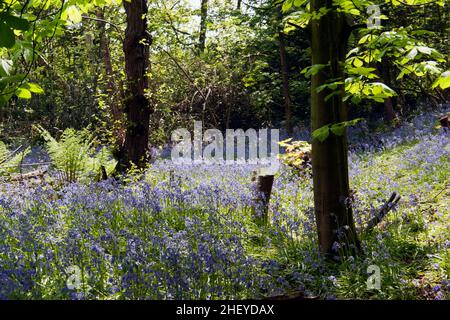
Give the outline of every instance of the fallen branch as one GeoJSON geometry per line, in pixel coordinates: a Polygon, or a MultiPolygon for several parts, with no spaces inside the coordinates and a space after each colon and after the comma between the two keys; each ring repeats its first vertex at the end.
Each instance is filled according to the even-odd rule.
{"type": "Polygon", "coordinates": [[[51,162],[42,162],[40,163],[32,163],[28,164],[10,165],[0,165],[0,168],[9,168],[24,167],[28,167],[43,166],[50,165],[53,163],[51,162]]]}
{"type": "Polygon", "coordinates": [[[304,292],[300,291],[296,291],[288,292],[288,293],[275,296],[268,297],[263,299],[263,300],[268,301],[292,301],[313,300],[320,300],[320,296],[307,296],[304,292]]]}
{"type": "Polygon", "coordinates": [[[36,178],[40,178],[44,176],[48,171],[47,169],[41,169],[43,170],[38,170],[25,174],[21,174],[13,176],[9,179],[9,181],[14,182],[22,181],[36,178]]]}
{"type": "Polygon", "coordinates": [[[372,231],[396,205],[397,205],[401,198],[395,191],[391,196],[387,203],[382,207],[379,213],[377,213],[375,217],[370,220],[365,231],[368,232],[372,231]]]}
{"type": "Polygon", "coordinates": [[[449,190],[450,186],[450,184],[448,184],[444,186],[431,200],[423,202],[424,203],[428,203],[433,202],[441,195],[447,190],[449,190]]]}

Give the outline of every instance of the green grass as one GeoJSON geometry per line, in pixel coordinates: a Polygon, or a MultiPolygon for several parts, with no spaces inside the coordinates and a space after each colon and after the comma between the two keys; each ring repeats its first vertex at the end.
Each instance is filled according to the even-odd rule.
{"type": "MultiPolygon", "coordinates": [[[[396,210],[390,213],[380,225],[369,234],[362,233],[361,238],[364,250],[359,256],[351,258],[340,264],[318,260],[305,262],[305,251],[314,252],[317,240],[301,236],[297,240],[274,242],[275,249],[266,252],[266,257],[279,261],[281,266],[280,271],[288,280],[296,272],[307,274],[311,279],[292,282],[294,286],[299,284],[313,295],[319,295],[323,298],[356,299],[449,299],[450,259],[449,237],[450,223],[449,205],[450,193],[448,177],[450,170],[448,146],[444,146],[447,152],[435,162],[430,170],[423,170],[426,161],[413,162],[410,166],[404,164],[413,159],[411,155],[429,152],[416,140],[385,151],[359,156],[358,173],[352,176],[351,186],[356,192],[357,201],[354,208],[364,217],[371,206],[376,208],[382,205],[394,191],[400,194],[403,198],[396,210]],[[369,290],[367,286],[368,275],[367,268],[371,265],[377,265],[381,271],[381,290],[369,290]]],[[[303,200],[292,199],[292,195],[287,195],[284,199],[287,205],[295,205],[300,211],[311,205],[311,198],[303,196],[303,200]]],[[[363,225],[359,224],[359,230],[363,229],[363,225]]]]}

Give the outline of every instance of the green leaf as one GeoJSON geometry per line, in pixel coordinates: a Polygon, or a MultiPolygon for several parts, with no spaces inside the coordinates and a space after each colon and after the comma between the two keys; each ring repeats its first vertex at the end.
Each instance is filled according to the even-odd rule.
{"type": "Polygon", "coordinates": [[[285,12],[286,12],[293,6],[294,2],[293,0],[287,0],[283,3],[282,7],[282,11],[285,12]]]}
{"type": "Polygon", "coordinates": [[[2,21],[0,24],[0,47],[11,48],[15,45],[15,35],[12,29],[4,23],[2,21]]]}
{"type": "Polygon", "coordinates": [[[19,88],[16,90],[16,94],[18,98],[25,99],[31,99],[32,95],[30,91],[27,89],[23,88],[19,88]]]}
{"type": "Polygon", "coordinates": [[[305,74],[305,77],[308,77],[313,76],[320,72],[323,68],[327,66],[328,65],[322,64],[316,64],[302,70],[301,74],[305,74]]]}
{"type": "Polygon", "coordinates": [[[337,136],[342,136],[344,133],[346,127],[344,123],[339,123],[341,124],[336,124],[331,127],[330,130],[331,132],[337,136]]]}
{"type": "Polygon", "coordinates": [[[422,46],[418,46],[417,48],[419,52],[421,52],[423,54],[430,55],[433,51],[433,49],[428,47],[422,46]]]}
{"type": "Polygon", "coordinates": [[[441,89],[446,89],[450,87],[450,71],[446,71],[448,72],[443,73],[441,77],[440,85],[441,89]]]}
{"type": "Polygon", "coordinates": [[[1,77],[8,76],[10,75],[13,63],[11,60],[1,59],[0,60],[0,75],[1,77]]]}
{"type": "Polygon", "coordinates": [[[360,59],[356,58],[355,58],[353,62],[353,65],[358,68],[362,67],[363,65],[363,63],[360,59]]]}
{"type": "Polygon", "coordinates": [[[435,82],[432,87],[433,89],[439,86],[440,88],[444,90],[450,87],[450,70],[443,73],[442,74],[435,82]]]}
{"type": "Polygon", "coordinates": [[[74,23],[80,23],[82,20],[82,16],[77,6],[73,5],[67,8],[66,12],[68,19],[74,23]]]}
{"type": "Polygon", "coordinates": [[[335,124],[331,126],[330,131],[334,134],[338,136],[342,136],[345,132],[345,129],[348,127],[353,126],[363,120],[360,118],[353,120],[335,124]]]}
{"type": "Polygon", "coordinates": [[[43,94],[44,92],[44,91],[40,85],[33,83],[29,83],[25,85],[29,91],[33,93],[39,94],[43,94]]]}
{"type": "Polygon", "coordinates": [[[2,77],[0,79],[0,85],[5,84],[13,83],[17,82],[21,82],[24,79],[25,75],[23,74],[17,74],[17,75],[2,77]]]}
{"type": "Polygon", "coordinates": [[[7,25],[11,27],[12,29],[25,31],[29,29],[30,28],[30,24],[28,20],[19,17],[8,15],[4,15],[3,18],[7,25]]]}
{"type": "Polygon", "coordinates": [[[359,42],[359,44],[363,44],[366,43],[369,39],[369,42],[372,38],[372,34],[368,34],[364,36],[359,40],[358,44],[359,42]]]}
{"type": "Polygon", "coordinates": [[[372,72],[376,70],[375,68],[357,67],[355,68],[349,68],[348,71],[351,74],[366,76],[368,76],[372,75],[372,72]]]}
{"type": "Polygon", "coordinates": [[[409,71],[409,70],[405,68],[406,69],[403,69],[397,77],[396,80],[399,80],[403,78],[405,74],[406,75],[407,75],[411,73],[411,71],[409,71]]]}
{"type": "Polygon", "coordinates": [[[330,133],[330,125],[328,125],[314,131],[312,134],[312,138],[315,140],[320,140],[318,141],[323,142],[329,137],[330,133]]]}
{"type": "Polygon", "coordinates": [[[0,95],[0,107],[1,107],[5,106],[9,99],[10,98],[5,97],[4,95],[0,95]]]}
{"type": "Polygon", "coordinates": [[[303,5],[306,1],[307,0],[295,0],[294,2],[294,6],[299,7],[303,5]]]}
{"type": "Polygon", "coordinates": [[[419,30],[415,30],[411,31],[411,35],[434,35],[434,32],[426,30],[422,30],[423,29],[419,30]]]}
{"type": "Polygon", "coordinates": [[[383,87],[379,86],[374,86],[372,89],[373,96],[374,95],[376,96],[382,94],[383,92],[383,87]]]}
{"type": "Polygon", "coordinates": [[[407,59],[411,60],[415,58],[418,53],[418,51],[416,47],[412,49],[406,56],[407,59]]]}
{"type": "Polygon", "coordinates": [[[427,73],[436,74],[438,74],[442,72],[442,71],[438,66],[437,62],[435,61],[425,61],[418,64],[416,65],[415,70],[415,74],[418,76],[422,76],[427,73]]]}

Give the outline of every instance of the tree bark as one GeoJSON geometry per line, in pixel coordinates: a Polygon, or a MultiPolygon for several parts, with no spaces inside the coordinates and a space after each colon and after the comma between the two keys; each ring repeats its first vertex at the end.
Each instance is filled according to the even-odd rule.
{"type": "Polygon", "coordinates": [[[270,200],[274,181],[274,175],[261,175],[256,178],[257,185],[256,188],[257,196],[256,201],[257,207],[255,211],[255,218],[259,221],[265,226],[268,222],[268,217],[270,200]]]}
{"type": "Polygon", "coordinates": [[[291,135],[293,131],[292,113],[291,106],[291,100],[289,86],[289,69],[287,61],[286,47],[285,40],[285,35],[283,31],[279,31],[279,45],[280,61],[280,65],[282,80],[282,96],[283,94],[285,112],[286,128],[289,135],[291,135]]]}
{"type": "MultiPolygon", "coordinates": [[[[348,169],[348,149],[346,133],[341,136],[337,136],[330,132],[330,136],[323,142],[314,139],[312,146],[312,157],[315,211],[320,250],[329,256],[337,255],[332,249],[335,242],[346,245],[352,251],[359,250],[359,243],[355,228],[351,205],[349,204],[350,195],[348,169]]],[[[311,105],[312,127],[313,131],[328,125],[347,121],[347,107],[342,99],[344,92],[344,85],[338,86],[339,93],[326,100],[326,97],[333,92],[327,89],[317,93],[317,88],[327,83],[344,80],[343,64],[345,59],[349,31],[343,14],[338,12],[332,5],[332,0],[311,0],[311,10],[317,12],[320,8],[325,7],[332,10],[317,20],[312,20],[311,24],[312,36],[312,64],[324,64],[328,66],[312,77],[311,92],[311,105]]]]}
{"type": "Polygon", "coordinates": [[[125,58],[126,88],[125,107],[124,111],[126,115],[126,129],[125,140],[120,152],[120,158],[119,165],[122,170],[129,168],[134,164],[139,167],[143,167],[148,159],[149,125],[150,115],[153,111],[148,98],[146,94],[149,87],[148,75],[149,67],[149,47],[153,39],[147,31],[147,17],[148,9],[146,0],[133,0],[129,2],[125,0],[123,2],[127,18],[127,25],[123,47],[125,58]]]}
{"type": "Polygon", "coordinates": [[[207,22],[208,16],[208,0],[202,0],[201,5],[201,14],[200,31],[198,48],[200,53],[203,53],[205,49],[206,45],[207,22]]]}
{"type": "MultiPolygon", "coordinates": [[[[394,100],[390,97],[384,100],[384,118],[385,122],[391,124],[395,117],[394,104],[394,100]]],[[[384,83],[388,86],[391,87],[392,82],[391,79],[390,69],[390,65],[389,61],[385,58],[379,65],[380,73],[384,83]]]]}
{"type": "Polygon", "coordinates": [[[122,112],[120,106],[120,96],[117,84],[114,79],[114,72],[112,64],[110,48],[109,47],[109,42],[105,26],[104,8],[100,8],[97,12],[97,17],[99,20],[97,24],[100,31],[99,35],[100,55],[102,60],[105,73],[107,97],[105,98],[109,106],[112,118],[111,127],[112,125],[116,146],[120,147],[124,143],[125,137],[122,120],[122,112]]]}

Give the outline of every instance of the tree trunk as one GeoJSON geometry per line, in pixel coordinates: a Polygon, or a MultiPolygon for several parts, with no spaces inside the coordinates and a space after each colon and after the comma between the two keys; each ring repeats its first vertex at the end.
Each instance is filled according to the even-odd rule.
{"type": "Polygon", "coordinates": [[[126,88],[125,107],[124,111],[126,115],[126,129],[125,140],[122,148],[121,148],[119,164],[122,170],[128,168],[133,164],[139,167],[143,167],[148,159],[149,125],[150,115],[152,111],[148,97],[146,96],[149,85],[147,72],[149,71],[149,47],[153,39],[147,31],[147,17],[148,9],[146,0],[133,0],[129,2],[125,0],[123,2],[127,18],[127,27],[123,47],[125,58],[126,88]]]}
{"type": "MultiPolygon", "coordinates": [[[[389,62],[388,60],[384,59],[383,60],[383,61],[376,64],[378,74],[383,81],[387,86],[391,87],[391,77],[389,67],[390,67],[389,62]]],[[[384,118],[385,122],[389,124],[393,121],[395,117],[394,104],[394,100],[392,98],[388,98],[383,101],[384,110],[384,118]]]]}
{"type": "Polygon", "coordinates": [[[206,45],[207,22],[208,14],[208,0],[202,0],[201,5],[201,14],[200,31],[198,48],[200,53],[203,53],[205,49],[206,45]]]}
{"type": "MultiPolygon", "coordinates": [[[[348,150],[346,134],[338,136],[330,132],[330,136],[323,142],[314,139],[312,146],[312,157],[315,211],[320,250],[329,256],[336,256],[337,252],[333,252],[333,246],[335,242],[339,243],[352,251],[356,251],[359,247],[351,206],[349,202],[350,195],[348,169],[348,150]]],[[[317,88],[327,83],[344,80],[343,63],[345,59],[348,36],[348,31],[344,15],[332,7],[332,1],[326,0],[311,0],[311,10],[317,12],[320,8],[325,7],[332,10],[318,20],[312,20],[311,24],[312,36],[312,64],[324,64],[328,66],[312,77],[311,92],[311,105],[312,127],[313,131],[328,125],[347,121],[347,108],[342,99],[344,92],[343,84],[338,87],[339,93],[326,100],[326,98],[332,91],[326,90],[317,93],[317,88]]]]}
{"type": "Polygon", "coordinates": [[[122,112],[120,108],[120,96],[117,84],[114,79],[114,73],[112,64],[108,38],[105,26],[104,8],[100,8],[97,12],[97,17],[100,21],[96,22],[100,31],[99,35],[100,55],[103,65],[105,73],[107,97],[105,98],[109,106],[112,118],[111,126],[113,129],[112,131],[114,135],[115,145],[119,147],[124,144],[125,136],[122,120],[122,112]]]}
{"type": "Polygon", "coordinates": [[[280,66],[282,78],[282,96],[283,94],[285,112],[286,128],[289,135],[291,135],[293,130],[292,114],[291,105],[291,100],[289,86],[289,69],[287,61],[286,47],[285,42],[285,35],[283,31],[279,31],[279,40],[280,66]]]}
{"type": "Polygon", "coordinates": [[[394,108],[393,99],[389,97],[384,102],[384,119],[386,123],[391,124],[395,117],[394,108]]]}
{"type": "MultiPolygon", "coordinates": [[[[386,123],[392,123],[395,117],[394,104],[394,99],[390,97],[384,100],[384,118],[386,123]]],[[[392,81],[391,83],[390,65],[388,60],[384,59],[383,58],[382,65],[382,78],[384,82],[387,86],[391,87],[392,81]]]]}
{"type": "Polygon", "coordinates": [[[270,200],[274,181],[274,175],[259,175],[256,179],[257,184],[256,187],[257,196],[255,200],[256,204],[255,217],[257,221],[261,222],[262,225],[267,225],[268,221],[269,221],[268,217],[270,200]]]}

